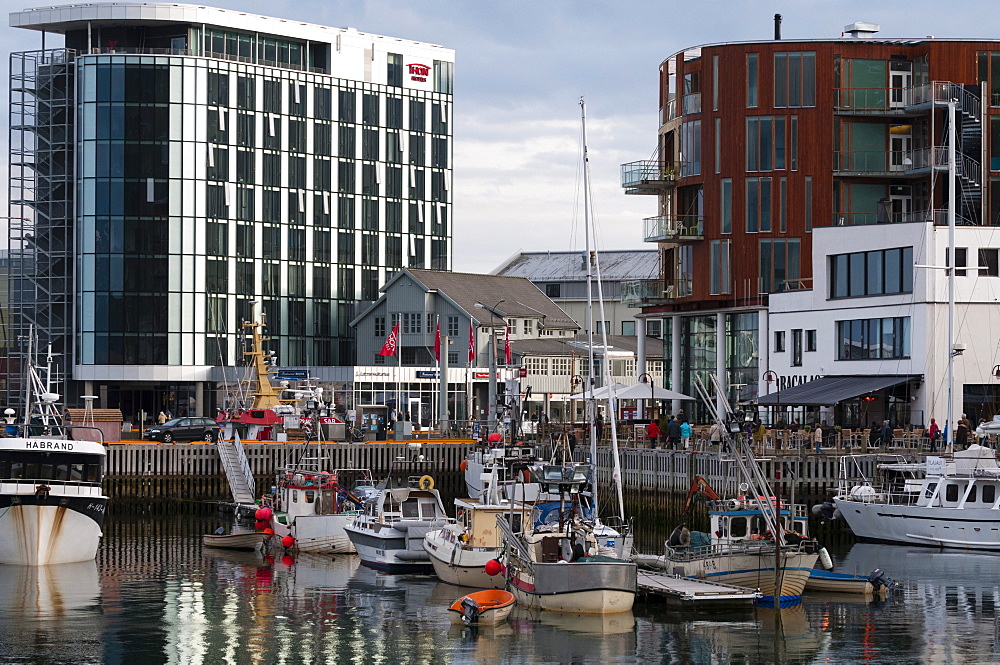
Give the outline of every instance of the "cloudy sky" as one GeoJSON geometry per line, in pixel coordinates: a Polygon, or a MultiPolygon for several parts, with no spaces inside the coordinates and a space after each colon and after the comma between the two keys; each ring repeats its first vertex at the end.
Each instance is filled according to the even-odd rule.
{"type": "MultiPolygon", "coordinates": [[[[211,5],[440,44],[456,50],[454,202],[454,268],[461,271],[488,272],[518,250],[562,250],[583,248],[582,231],[580,97],[586,97],[589,146],[598,248],[642,248],[641,219],[656,214],[653,197],[625,197],[619,185],[619,164],[650,157],[655,147],[657,123],[657,71],[662,59],[681,49],[705,43],[770,39],[773,34],[772,15],[782,13],[784,38],[838,38],[846,24],[861,20],[881,24],[883,37],[1000,37],[1000,4],[995,0],[846,2],[729,0],[657,1],[520,0],[516,1],[464,0],[297,0],[212,0],[211,5]]],[[[39,48],[38,33],[4,28],[3,43],[11,51],[39,48]]],[[[0,0],[6,12],[40,5],[0,0]]],[[[0,60],[6,80],[7,57],[0,60]]]]}

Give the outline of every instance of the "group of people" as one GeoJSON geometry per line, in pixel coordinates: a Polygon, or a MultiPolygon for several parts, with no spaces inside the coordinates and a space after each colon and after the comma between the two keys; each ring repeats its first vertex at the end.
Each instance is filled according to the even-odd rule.
{"type": "MultiPolygon", "coordinates": [[[[959,449],[967,448],[972,443],[983,443],[987,435],[980,429],[973,430],[972,424],[964,412],[958,422],[954,435],[954,444],[959,449]],[[970,434],[974,435],[975,439],[970,441],[970,434]]],[[[949,426],[946,420],[944,428],[940,427],[932,417],[927,432],[930,443],[930,452],[938,452],[938,443],[943,441],[945,446],[948,446],[949,426]]],[[[981,418],[979,423],[980,427],[986,423],[985,419],[981,418]]]]}
{"type": "MultiPolygon", "coordinates": [[[[691,449],[691,439],[693,435],[693,428],[685,416],[683,411],[679,411],[675,416],[670,416],[666,425],[665,442],[667,448],[675,450],[680,449],[691,449]]],[[[656,421],[651,421],[646,427],[646,433],[651,448],[658,448],[664,440],[664,434],[656,421]]]]}

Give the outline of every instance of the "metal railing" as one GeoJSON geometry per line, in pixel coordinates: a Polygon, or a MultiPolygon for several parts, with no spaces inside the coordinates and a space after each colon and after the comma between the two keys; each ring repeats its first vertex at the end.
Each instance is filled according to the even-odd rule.
{"type": "Polygon", "coordinates": [[[692,295],[692,282],[690,278],[675,280],[666,280],[652,279],[623,281],[621,285],[620,302],[627,305],[633,305],[648,302],[671,300],[692,295]]]}
{"type": "Polygon", "coordinates": [[[286,69],[324,74],[328,71],[323,68],[309,67],[304,64],[297,64],[212,51],[203,51],[192,49],[132,47],[118,46],[114,47],[94,47],[84,52],[84,54],[99,55],[156,55],[179,56],[194,56],[286,69]]]}
{"type": "Polygon", "coordinates": [[[667,215],[663,216],[651,217],[643,219],[644,231],[644,238],[646,242],[653,242],[675,238],[701,238],[704,234],[704,219],[702,215],[667,215]]]}
{"type": "Polygon", "coordinates": [[[893,212],[888,210],[879,212],[841,212],[833,214],[832,226],[853,226],[902,223],[923,223],[932,222],[936,225],[947,224],[947,209],[928,209],[901,213],[893,212]]]}
{"type": "Polygon", "coordinates": [[[702,110],[702,97],[701,93],[688,93],[683,96],[683,112],[685,115],[689,114],[700,113],[702,110]]]}
{"type": "Polygon", "coordinates": [[[621,165],[621,184],[623,188],[629,188],[651,183],[667,183],[672,182],[676,179],[680,163],[657,160],[641,160],[621,165]]]}
{"type": "Polygon", "coordinates": [[[881,87],[877,88],[843,88],[835,89],[835,109],[862,112],[877,112],[889,110],[901,110],[906,106],[910,105],[911,92],[912,88],[892,88],[881,87]]]}

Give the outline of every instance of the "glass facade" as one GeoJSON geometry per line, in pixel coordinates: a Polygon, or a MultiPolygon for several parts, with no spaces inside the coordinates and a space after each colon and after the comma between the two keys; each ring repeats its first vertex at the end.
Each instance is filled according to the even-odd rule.
{"type": "MultiPolygon", "coordinates": [[[[91,55],[77,57],[77,254],[77,365],[223,365],[241,361],[241,322],[250,318],[250,303],[263,300],[272,346],[283,366],[354,364],[350,325],[356,300],[376,298],[378,286],[400,266],[451,269],[451,124],[450,67],[442,74],[444,93],[401,88],[395,75],[383,86],[312,72],[296,43],[260,40],[265,65],[187,56],[91,55]]],[[[230,49],[228,36],[208,33],[205,50],[230,49]]],[[[403,59],[389,54],[387,66],[392,73],[403,59]]]]}
{"type": "Polygon", "coordinates": [[[759,346],[758,342],[759,326],[759,314],[755,312],[726,314],[727,376],[727,383],[730,389],[729,399],[731,404],[738,404],[756,399],[758,391],[759,346]]]}

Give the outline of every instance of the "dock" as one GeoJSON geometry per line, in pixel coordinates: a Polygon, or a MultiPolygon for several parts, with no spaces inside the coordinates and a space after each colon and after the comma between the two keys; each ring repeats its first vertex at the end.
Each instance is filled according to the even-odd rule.
{"type": "Polygon", "coordinates": [[[676,576],[661,572],[639,570],[637,574],[637,587],[640,594],[660,596],[669,603],[692,609],[706,609],[744,607],[750,607],[756,599],[760,597],[760,593],[753,589],[692,578],[676,576]]]}

